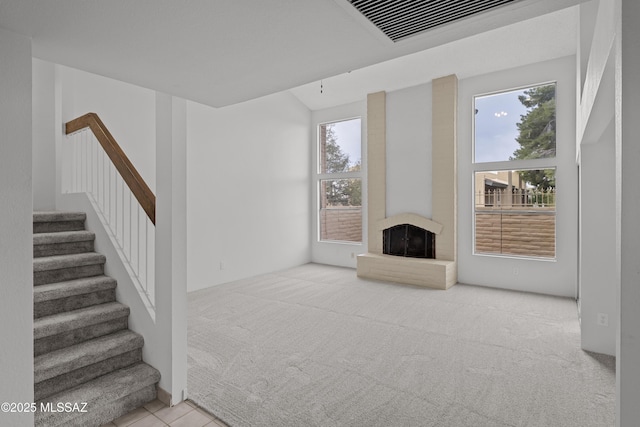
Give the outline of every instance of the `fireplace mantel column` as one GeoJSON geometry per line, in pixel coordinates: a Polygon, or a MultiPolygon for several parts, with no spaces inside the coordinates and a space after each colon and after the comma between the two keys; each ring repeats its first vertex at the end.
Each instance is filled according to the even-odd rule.
{"type": "Polygon", "coordinates": [[[456,75],[450,75],[432,80],[432,202],[432,220],[443,225],[442,233],[436,236],[437,258],[442,260],[457,261],[456,239],[457,225],[457,177],[456,144],[457,92],[458,80],[456,75]]]}
{"type": "Polygon", "coordinates": [[[367,193],[368,199],[368,252],[374,254],[383,254],[383,248],[382,235],[377,226],[378,221],[384,220],[386,216],[386,93],[383,91],[367,95],[367,166],[368,170],[367,181],[368,189],[367,193]]]}

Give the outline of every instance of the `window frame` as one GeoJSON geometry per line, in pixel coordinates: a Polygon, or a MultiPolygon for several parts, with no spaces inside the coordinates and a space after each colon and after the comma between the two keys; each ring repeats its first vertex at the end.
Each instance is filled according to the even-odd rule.
{"type": "Polygon", "coordinates": [[[315,192],[314,196],[317,204],[315,229],[316,231],[316,242],[322,243],[354,244],[359,245],[363,244],[365,231],[364,226],[364,191],[363,142],[362,130],[363,118],[360,114],[346,117],[323,121],[316,123],[315,147],[316,151],[314,171],[315,192]],[[361,183],[361,211],[360,220],[362,229],[359,241],[344,240],[322,239],[321,218],[322,207],[321,198],[321,186],[323,181],[330,180],[338,180],[340,179],[359,179],[361,183]],[[360,158],[361,166],[359,171],[341,172],[322,172],[321,163],[321,128],[326,125],[350,121],[352,120],[359,120],[361,129],[360,144],[360,158]]]}
{"type": "Polygon", "coordinates": [[[476,195],[476,173],[500,171],[514,171],[531,170],[554,169],[556,178],[556,190],[558,186],[558,171],[559,167],[558,154],[558,134],[556,129],[556,151],[553,157],[533,159],[522,159],[482,162],[476,162],[476,116],[475,111],[477,98],[524,90],[553,84],[555,88],[555,118],[558,119],[558,90],[559,84],[558,79],[521,85],[509,88],[474,94],[471,99],[471,164],[470,173],[471,199],[471,222],[472,236],[471,241],[472,255],[481,257],[512,258],[556,262],[558,255],[558,204],[556,203],[553,215],[555,219],[554,232],[554,257],[497,253],[477,252],[476,247],[476,205],[475,201],[476,195]]]}

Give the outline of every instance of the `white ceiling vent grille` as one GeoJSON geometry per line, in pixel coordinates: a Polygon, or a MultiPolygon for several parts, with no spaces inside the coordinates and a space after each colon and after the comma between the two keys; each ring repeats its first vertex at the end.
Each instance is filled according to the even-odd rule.
{"type": "Polygon", "coordinates": [[[395,42],[441,25],[449,23],[500,6],[515,2],[520,0],[391,0],[348,0],[353,6],[388,37],[395,42]]]}

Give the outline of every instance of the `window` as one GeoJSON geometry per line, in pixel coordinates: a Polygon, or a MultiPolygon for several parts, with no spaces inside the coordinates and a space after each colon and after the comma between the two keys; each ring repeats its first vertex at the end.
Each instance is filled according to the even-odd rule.
{"type": "Polygon", "coordinates": [[[474,190],[474,246],[476,254],[486,254],[548,258],[555,258],[556,236],[556,127],[555,101],[556,84],[552,83],[523,89],[475,97],[473,186],[474,190]]]}
{"type": "Polygon", "coordinates": [[[325,241],[362,242],[362,187],[361,164],[361,118],[356,118],[348,120],[328,123],[319,125],[318,134],[318,171],[319,221],[319,239],[325,241]]]}

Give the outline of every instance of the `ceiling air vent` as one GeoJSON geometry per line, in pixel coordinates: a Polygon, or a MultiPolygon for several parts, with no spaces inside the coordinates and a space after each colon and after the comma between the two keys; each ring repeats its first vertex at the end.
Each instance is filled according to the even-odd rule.
{"type": "Polygon", "coordinates": [[[439,26],[504,5],[520,0],[415,0],[411,1],[405,0],[348,0],[353,6],[388,37],[395,42],[439,26]]]}

